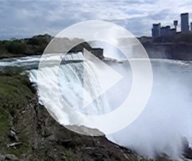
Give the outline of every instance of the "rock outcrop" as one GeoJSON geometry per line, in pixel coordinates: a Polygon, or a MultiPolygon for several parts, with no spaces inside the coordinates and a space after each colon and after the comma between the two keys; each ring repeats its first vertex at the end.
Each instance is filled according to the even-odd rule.
{"type": "Polygon", "coordinates": [[[15,161],[17,160],[22,161],[127,161],[140,160],[141,157],[130,151],[122,148],[110,142],[104,137],[91,137],[79,135],[70,131],[59,124],[54,120],[43,106],[38,103],[38,99],[34,90],[25,76],[17,75],[0,75],[0,87],[1,91],[0,100],[1,104],[0,105],[0,161],[8,161],[6,160],[15,161]]]}

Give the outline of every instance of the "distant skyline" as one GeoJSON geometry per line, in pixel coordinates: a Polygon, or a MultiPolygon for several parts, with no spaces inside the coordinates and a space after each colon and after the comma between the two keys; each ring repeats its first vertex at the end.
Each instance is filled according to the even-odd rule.
{"type": "Polygon", "coordinates": [[[178,20],[180,25],[180,13],[188,12],[190,17],[190,23],[192,20],[192,0],[166,0],[168,1],[161,0],[0,0],[0,39],[20,38],[29,37],[38,34],[48,33],[49,34],[54,35],[66,27],[78,22],[95,19],[108,21],[113,22],[122,26],[126,28],[136,36],[150,36],[151,32],[152,24],[161,22],[164,25],[169,25],[173,26],[173,20],[178,20]]]}

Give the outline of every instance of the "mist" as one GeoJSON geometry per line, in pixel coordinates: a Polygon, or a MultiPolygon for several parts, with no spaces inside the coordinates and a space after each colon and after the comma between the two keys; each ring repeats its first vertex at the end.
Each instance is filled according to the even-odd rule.
{"type": "Polygon", "coordinates": [[[192,139],[192,104],[191,100],[192,94],[191,90],[192,74],[191,72],[192,68],[191,64],[185,62],[168,60],[158,59],[152,59],[152,63],[154,79],[152,92],[148,103],[145,109],[141,115],[130,125],[124,129],[113,134],[107,136],[108,139],[118,144],[135,151],[141,155],[143,155],[148,158],[154,158],[157,156],[165,155],[173,159],[180,160],[183,156],[184,144],[184,140],[188,139],[187,140],[191,147],[192,139]]]}
{"type": "MultiPolygon", "coordinates": [[[[189,146],[192,146],[192,104],[191,100],[192,94],[191,86],[192,78],[192,64],[189,62],[168,60],[164,59],[151,59],[151,61],[153,72],[153,86],[150,98],[144,110],[138,118],[131,124],[125,128],[115,133],[105,136],[113,142],[130,149],[148,158],[154,158],[157,156],[165,155],[173,159],[178,160],[182,159],[184,147],[183,140],[187,140],[189,142],[189,146]]],[[[131,69],[128,62],[120,63],[115,63],[113,62],[109,65],[125,77],[113,87],[113,88],[106,92],[102,99],[106,101],[101,104],[102,106],[94,106],[91,109],[87,108],[93,112],[108,112],[112,111],[120,105],[124,101],[130,90],[132,81],[131,76],[132,76],[131,69]],[[110,111],[104,107],[103,104],[108,104],[110,108],[110,111]]],[[[44,95],[39,95],[40,99],[45,101],[49,106],[44,106],[51,108],[59,123],[63,125],[74,125],[74,116],[70,119],[64,105],[57,101],[51,101],[53,97],[58,98],[51,92],[56,90],[56,82],[50,78],[55,74],[55,67],[51,67],[46,73],[46,68],[41,71],[39,71],[43,80],[42,83],[43,88],[47,91],[44,95]]],[[[74,64],[72,69],[69,65],[60,67],[65,79],[61,80],[64,91],[68,88],[70,92],[62,92],[67,102],[78,103],[75,99],[69,98],[69,94],[79,96],[71,89],[74,85],[81,87],[81,83],[77,83],[76,79],[79,80],[78,76],[79,68],[79,64],[74,64]]],[[[37,71],[33,69],[30,73],[31,82],[37,83],[36,75],[37,71]]],[[[145,73],[140,70],[140,81],[145,81],[145,73]]],[[[143,59],[131,59],[128,61],[146,61],[143,59]]],[[[137,101],[143,98],[137,97],[137,101]]],[[[117,118],[114,123],[119,119],[122,118],[117,118]]]]}
{"type": "MultiPolygon", "coordinates": [[[[169,57],[162,48],[155,51],[151,51],[150,57],[152,57],[151,62],[153,73],[153,86],[150,98],[147,105],[142,113],[132,124],[121,130],[113,134],[107,136],[108,139],[120,145],[130,149],[148,158],[154,158],[158,156],[166,156],[174,160],[183,160],[184,149],[186,145],[192,148],[192,82],[192,66],[191,62],[172,60],[166,59],[169,57]],[[156,57],[164,59],[155,59],[156,57]]],[[[125,77],[126,81],[119,83],[118,86],[119,90],[117,90],[115,94],[109,94],[108,100],[113,107],[114,104],[119,105],[119,101],[129,92],[125,90],[130,90],[131,78],[131,68],[126,66],[124,69],[122,67],[117,69],[119,73],[129,73],[129,75],[125,77]],[[130,68],[130,72],[126,70],[130,68]]],[[[124,59],[125,57],[122,53],[113,46],[103,43],[104,53],[106,57],[113,57],[117,59],[124,59]]],[[[143,50],[140,45],[136,42],[137,46],[135,49],[133,40],[132,50],[129,51],[129,61],[145,61],[142,54],[143,50]]],[[[119,45],[123,45],[126,49],[128,44],[124,40],[116,43],[119,45]]],[[[141,81],[145,81],[145,73],[141,71],[140,76],[141,81]]],[[[107,35],[119,35],[115,32],[112,32],[107,35]]],[[[137,99],[140,101],[141,97],[137,99]]]]}
{"type": "MultiPolygon", "coordinates": [[[[141,114],[132,124],[117,132],[106,136],[111,141],[129,149],[130,149],[147,158],[154,158],[158,156],[166,156],[174,160],[183,160],[184,146],[184,140],[188,142],[190,147],[192,147],[192,104],[191,100],[192,96],[191,84],[192,80],[192,64],[189,62],[164,59],[151,59],[151,61],[153,72],[153,86],[150,98],[144,110],[141,114]]],[[[111,111],[112,111],[116,108],[124,101],[130,90],[132,81],[131,76],[132,76],[131,69],[128,62],[121,63],[113,62],[108,62],[109,65],[125,77],[111,89],[104,94],[102,100],[102,102],[104,98],[106,102],[96,105],[101,105],[103,106],[93,106],[93,108],[87,108],[91,111],[83,111],[84,113],[106,112],[110,112],[109,110],[103,109],[105,104],[108,104],[111,111]]],[[[74,125],[74,118],[69,118],[68,113],[65,109],[64,105],[57,101],[50,101],[53,96],[52,90],[54,91],[56,83],[50,79],[50,74],[55,74],[54,68],[45,73],[44,69],[41,76],[44,80],[42,85],[47,91],[44,96],[40,96],[52,109],[59,123],[63,125],[74,125]],[[49,84],[46,85],[45,80],[49,82],[50,80],[51,88],[49,84]]],[[[75,85],[82,89],[79,76],[81,72],[78,64],[71,66],[70,65],[61,67],[62,74],[64,79],[61,80],[63,89],[69,89],[70,92],[63,92],[63,95],[67,101],[79,105],[75,98],[83,99],[71,89],[75,85]],[[70,93],[75,97],[72,99],[68,97],[70,93]],[[77,84],[76,78],[79,82],[77,84]]],[[[109,48],[107,51],[104,45],[103,47],[107,56],[118,59],[124,58],[119,51],[109,48]]],[[[145,74],[142,70],[138,72],[141,82],[145,80],[145,74]]],[[[31,71],[31,81],[36,83],[37,79],[32,75],[37,71],[31,71]]],[[[146,61],[145,59],[133,58],[128,61],[146,61]]],[[[122,118],[117,118],[114,122],[118,121],[122,118]]],[[[77,125],[84,125],[82,121],[77,125]]],[[[137,101],[143,98],[137,97],[137,101]]],[[[90,89],[92,87],[90,82],[90,89]]]]}

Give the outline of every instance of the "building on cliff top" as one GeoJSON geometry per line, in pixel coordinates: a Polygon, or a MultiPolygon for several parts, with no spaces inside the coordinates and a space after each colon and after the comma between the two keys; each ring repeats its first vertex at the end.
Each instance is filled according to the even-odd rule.
{"type": "Polygon", "coordinates": [[[178,22],[177,20],[174,20],[173,23],[174,28],[172,28],[169,26],[162,26],[162,28],[160,23],[156,24],[153,24],[152,32],[152,36],[153,38],[162,37],[166,37],[173,36],[177,34],[183,33],[187,33],[191,31],[192,33],[192,22],[191,24],[191,28],[189,25],[189,13],[183,13],[179,16],[181,16],[181,32],[177,32],[178,22]]]}
{"type": "Polygon", "coordinates": [[[185,33],[183,32],[189,32],[189,14],[188,13],[184,13],[182,14],[181,15],[181,32],[185,33]]]}

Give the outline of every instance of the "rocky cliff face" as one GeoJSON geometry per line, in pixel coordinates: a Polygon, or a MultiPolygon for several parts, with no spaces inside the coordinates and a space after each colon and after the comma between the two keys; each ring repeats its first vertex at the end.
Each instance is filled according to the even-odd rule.
{"type": "Polygon", "coordinates": [[[17,75],[11,75],[0,74],[0,122],[0,161],[5,161],[9,160],[16,161],[77,161],[126,161],[141,160],[141,157],[128,150],[126,150],[110,142],[104,137],[91,137],[79,135],[68,130],[56,122],[49,114],[44,107],[39,104],[34,90],[25,76],[17,75]]]}
{"type": "Polygon", "coordinates": [[[170,59],[178,60],[182,60],[191,61],[192,59],[192,44],[186,43],[147,43],[143,44],[150,58],[170,59]]]}
{"type": "Polygon", "coordinates": [[[59,160],[68,161],[89,161],[100,160],[100,161],[133,160],[137,158],[136,156],[129,151],[125,151],[116,145],[109,142],[103,137],[92,137],[82,136],[72,132],[66,129],[62,126],[57,123],[49,114],[44,107],[38,104],[36,98],[35,98],[29,102],[29,103],[22,111],[18,111],[13,121],[13,127],[16,132],[16,137],[18,138],[18,142],[21,142],[21,145],[16,145],[12,148],[21,148],[22,146],[26,146],[25,151],[20,157],[30,161],[50,160],[61,161],[59,160]]]}

